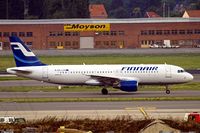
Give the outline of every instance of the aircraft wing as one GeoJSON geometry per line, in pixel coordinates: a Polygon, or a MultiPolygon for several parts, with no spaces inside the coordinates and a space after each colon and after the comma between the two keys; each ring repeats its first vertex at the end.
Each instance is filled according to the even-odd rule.
{"type": "Polygon", "coordinates": [[[99,75],[90,75],[92,79],[95,79],[104,85],[109,86],[113,86],[113,84],[118,84],[120,80],[118,77],[111,76],[99,75]]]}
{"type": "Polygon", "coordinates": [[[122,81],[134,80],[138,81],[138,79],[133,77],[123,77],[115,76],[101,75],[87,75],[92,77],[91,78],[96,80],[102,84],[106,86],[118,86],[121,80],[122,81]]]}

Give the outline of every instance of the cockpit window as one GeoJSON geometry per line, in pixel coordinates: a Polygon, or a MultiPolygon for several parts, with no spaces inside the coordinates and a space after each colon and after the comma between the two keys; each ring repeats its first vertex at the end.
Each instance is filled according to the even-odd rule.
{"type": "Polygon", "coordinates": [[[178,70],[178,73],[182,73],[186,71],[183,70],[178,70]]]}

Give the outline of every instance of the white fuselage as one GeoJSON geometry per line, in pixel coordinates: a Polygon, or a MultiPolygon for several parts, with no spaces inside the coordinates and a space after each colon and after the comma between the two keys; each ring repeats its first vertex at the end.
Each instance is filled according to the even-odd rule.
{"type": "Polygon", "coordinates": [[[8,73],[15,74],[21,76],[26,77],[37,80],[51,83],[67,85],[102,85],[94,76],[117,78],[121,80],[125,80],[129,79],[134,80],[132,79],[137,80],[139,84],[164,84],[162,85],[175,84],[182,83],[190,81],[194,78],[192,75],[186,72],[180,67],[172,65],[162,64],[159,65],[155,64],[151,64],[145,65],[141,64],[135,65],[137,64],[130,64],[126,65],[56,65],[38,66],[20,67],[8,68],[7,71],[8,73]],[[26,73],[15,71],[17,70],[23,71],[27,71],[30,73],[26,73]]]}

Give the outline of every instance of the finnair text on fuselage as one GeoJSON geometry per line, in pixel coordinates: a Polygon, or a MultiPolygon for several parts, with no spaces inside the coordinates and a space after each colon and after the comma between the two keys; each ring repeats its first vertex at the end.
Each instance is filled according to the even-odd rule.
{"type": "Polygon", "coordinates": [[[158,69],[158,67],[156,66],[151,67],[149,66],[141,67],[143,66],[137,66],[139,67],[135,66],[133,67],[122,67],[122,69],[120,70],[124,71],[122,70],[133,71],[131,70],[135,71],[139,71],[137,70],[143,71],[147,71],[145,70],[149,71],[147,70],[151,71],[149,70],[153,71],[157,71],[158,69]]]}

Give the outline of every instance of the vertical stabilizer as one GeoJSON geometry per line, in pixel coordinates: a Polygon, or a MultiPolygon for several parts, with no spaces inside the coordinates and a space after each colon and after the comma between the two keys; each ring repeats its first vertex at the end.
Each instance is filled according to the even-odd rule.
{"type": "Polygon", "coordinates": [[[39,66],[46,65],[42,63],[34,54],[24,43],[21,39],[15,36],[11,36],[10,38],[10,42],[11,48],[12,49],[16,64],[17,67],[30,66],[39,66]]]}

